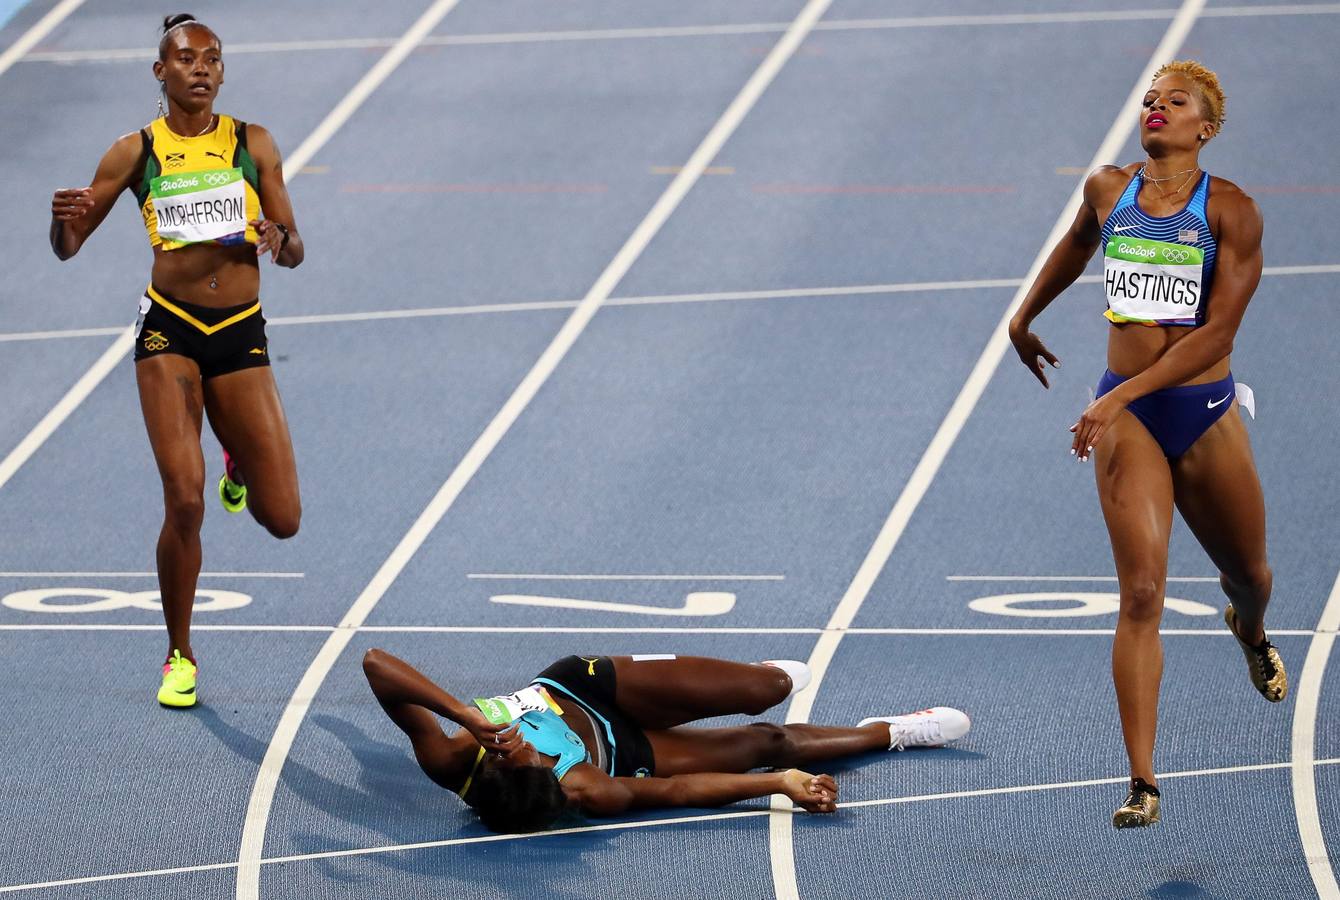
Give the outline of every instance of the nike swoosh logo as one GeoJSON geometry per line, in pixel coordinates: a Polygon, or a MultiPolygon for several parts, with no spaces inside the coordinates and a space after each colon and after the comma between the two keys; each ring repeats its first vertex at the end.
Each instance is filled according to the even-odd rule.
{"type": "Polygon", "coordinates": [[[1217,401],[1207,401],[1207,408],[1212,409],[1230,399],[1234,395],[1230,394],[1221,399],[1217,401]]]}
{"type": "Polygon", "coordinates": [[[1138,225],[1127,225],[1123,226],[1116,226],[1113,228],[1113,232],[1116,233],[1132,229],[1138,227],[1138,225]]]}

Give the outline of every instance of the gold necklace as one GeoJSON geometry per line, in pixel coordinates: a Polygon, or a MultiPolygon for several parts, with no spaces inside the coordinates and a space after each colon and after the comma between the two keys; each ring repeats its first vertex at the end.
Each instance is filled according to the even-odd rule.
{"type": "Polygon", "coordinates": [[[1170,197],[1174,197],[1180,194],[1191,180],[1193,176],[1198,170],[1192,169],[1179,187],[1174,191],[1170,193],[1160,193],[1160,199],[1166,199],[1170,197]]]}
{"type": "MultiPolygon", "coordinates": [[[[205,126],[195,135],[190,137],[198,137],[203,135],[214,126],[215,114],[211,114],[205,126]]],[[[184,135],[178,135],[181,137],[189,137],[184,135]]],[[[169,126],[169,130],[171,130],[171,126],[169,126]]]]}
{"type": "Polygon", "coordinates": [[[1193,167],[1190,169],[1175,173],[1161,178],[1152,176],[1147,173],[1147,163],[1142,166],[1140,173],[1142,179],[1151,183],[1158,184],[1170,181],[1182,175],[1197,171],[1199,167],[1193,167]]]}

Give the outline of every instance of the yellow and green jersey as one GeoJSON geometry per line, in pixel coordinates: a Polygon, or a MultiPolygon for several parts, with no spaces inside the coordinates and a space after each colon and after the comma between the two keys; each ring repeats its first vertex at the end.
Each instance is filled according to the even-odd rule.
{"type": "Polygon", "coordinates": [[[258,170],[247,148],[246,124],[221,114],[214,131],[195,137],[184,137],[171,132],[164,118],[155,119],[142,133],[144,168],[135,189],[151,245],[167,251],[195,244],[233,245],[258,242],[257,232],[248,223],[261,217],[258,170]]]}

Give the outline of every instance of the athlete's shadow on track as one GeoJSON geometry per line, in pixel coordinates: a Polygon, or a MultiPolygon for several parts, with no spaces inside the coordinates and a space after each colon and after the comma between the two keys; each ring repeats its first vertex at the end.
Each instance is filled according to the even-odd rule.
{"type": "MultiPolygon", "coordinates": [[[[314,715],[308,722],[339,743],[348,755],[337,752],[326,737],[315,741],[330,760],[333,772],[350,775],[350,756],[357,766],[350,783],[315,770],[307,761],[290,756],[282,769],[280,793],[291,791],[303,802],[353,826],[336,834],[276,828],[276,816],[271,818],[270,855],[378,847],[444,839],[482,837],[490,834],[455,797],[429,783],[406,748],[374,739],[354,723],[331,715],[314,715]]],[[[604,831],[579,835],[372,854],[312,861],[327,878],[353,883],[366,877],[366,867],[370,862],[420,877],[441,877],[459,884],[463,878],[474,884],[496,880],[495,896],[534,896],[533,887],[517,874],[541,862],[549,896],[589,900],[589,872],[581,861],[581,852],[597,849],[614,835],[604,831]],[[573,890],[569,895],[558,886],[567,876],[572,878],[573,890]]],[[[231,751],[259,767],[267,744],[225,720],[216,710],[203,704],[194,712],[199,721],[231,751]]]]}

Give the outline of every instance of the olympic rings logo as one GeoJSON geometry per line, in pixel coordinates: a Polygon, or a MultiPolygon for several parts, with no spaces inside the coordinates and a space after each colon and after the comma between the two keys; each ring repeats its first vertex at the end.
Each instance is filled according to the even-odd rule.
{"type": "Polygon", "coordinates": [[[1162,254],[1165,260],[1176,263],[1183,263],[1187,261],[1191,255],[1190,251],[1184,248],[1174,247],[1166,247],[1162,249],[1162,254]]]}
{"type": "MultiPolygon", "coordinates": [[[[0,600],[0,604],[14,610],[36,613],[90,613],[132,608],[162,613],[160,593],[156,590],[132,592],[98,588],[58,587],[27,590],[9,594],[0,600]],[[56,602],[58,598],[92,598],[84,602],[56,602]]],[[[243,593],[213,589],[197,590],[193,611],[198,612],[222,611],[241,608],[250,604],[253,598],[243,593]]]]}
{"type": "Polygon", "coordinates": [[[229,183],[233,180],[233,173],[205,173],[202,178],[209,186],[218,186],[229,183]]]}

